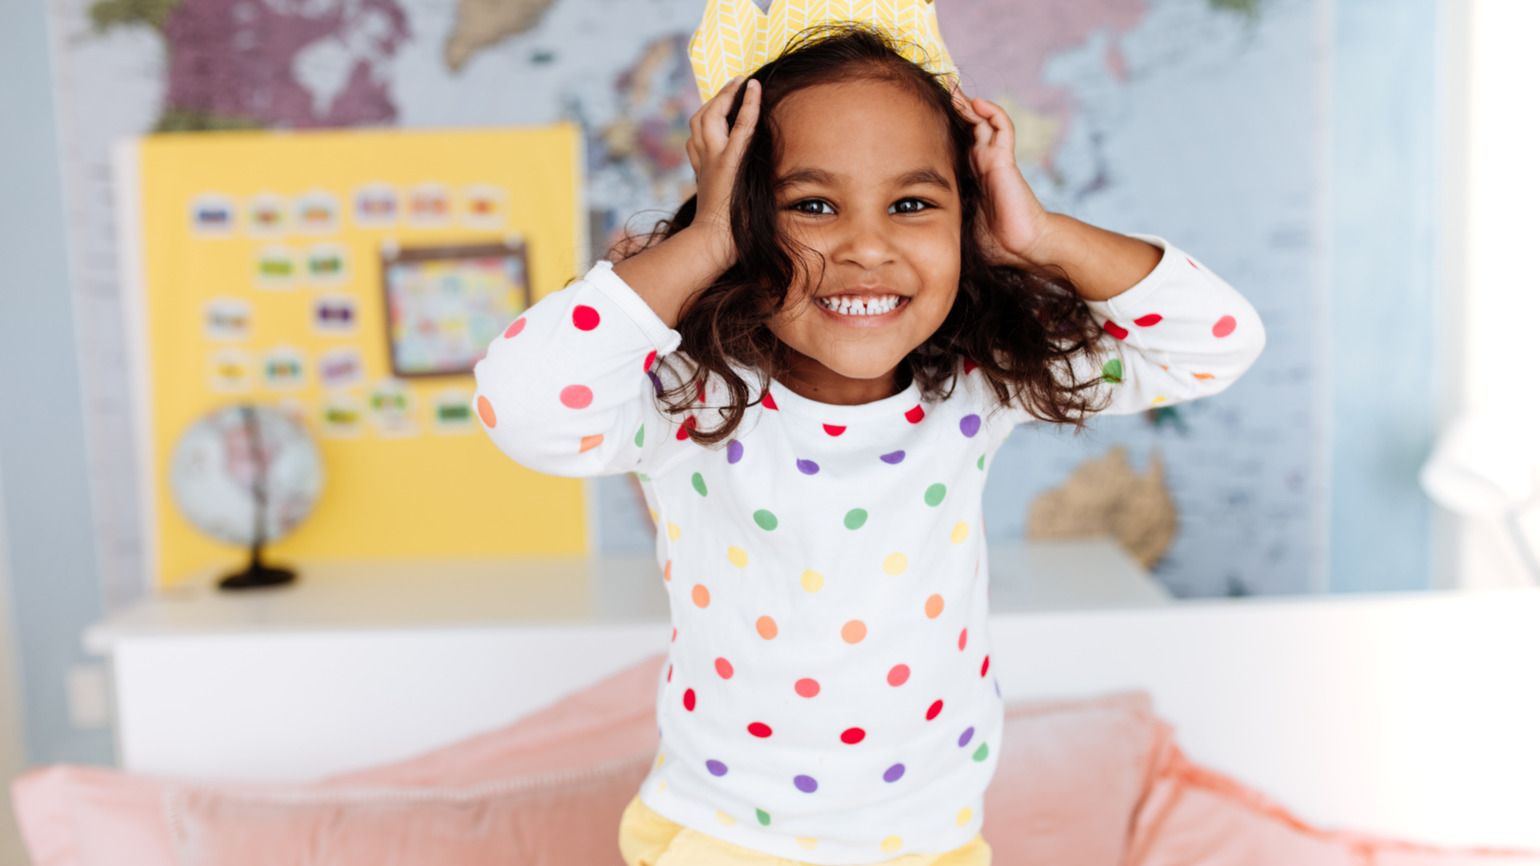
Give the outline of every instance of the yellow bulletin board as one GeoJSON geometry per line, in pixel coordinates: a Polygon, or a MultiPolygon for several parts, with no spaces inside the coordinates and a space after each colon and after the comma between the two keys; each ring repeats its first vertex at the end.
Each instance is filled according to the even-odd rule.
{"type": "Polygon", "coordinates": [[[511,461],[482,433],[471,411],[474,363],[491,339],[527,306],[579,274],[587,244],[581,185],[582,140],[577,126],[565,123],[541,127],[437,131],[226,132],[155,135],[121,143],[116,154],[120,233],[139,446],[146,573],[157,588],[245,564],[246,548],[205,537],[178,511],[167,472],[177,441],[190,424],[212,410],[245,402],[277,406],[301,422],[320,449],[324,482],[314,508],[291,535],[265,545],[264,560],[300,567],[316,559],[467,558],[588,553],[584,481],[540,474],[511,461]]]}

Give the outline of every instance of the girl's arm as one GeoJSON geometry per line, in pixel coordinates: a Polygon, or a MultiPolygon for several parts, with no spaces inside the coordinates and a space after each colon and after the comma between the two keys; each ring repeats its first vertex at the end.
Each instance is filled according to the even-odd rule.
{"type": "MultiPolygon", "coordinates": [[[[1096,265],[1059,262],[1071,276],[1093,274],[1083,295],[1107,294],[1099,300],[1088,296],[1085,302],[1102,331],[1090,354],[1075,355],[1069,367],[1074,382],[1099,379],[1099,387],[1089,390],[1095,407],[1110,397],[1103,414],[1129,414],[1219,394],[1235,382],[1256,361],[1266,344],[1265,330],[1256,309],[1238,291],[1172,243],[1157,235],[1131,234],[1126,237],[1148,245],[1157,258],[1152,270],[1146,271],[1142,252],[1129,257],[1109,256],[1096,265]],[[1125,289],[1111,293],[1112,282],[1137,272],[1146,274],[1125,289]]],[[[1016,423],[1032,420],[1030,415],[1014,407],[1016,423]]]]}

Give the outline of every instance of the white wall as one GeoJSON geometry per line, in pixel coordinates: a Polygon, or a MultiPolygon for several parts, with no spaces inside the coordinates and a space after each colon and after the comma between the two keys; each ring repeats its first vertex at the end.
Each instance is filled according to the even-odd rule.
{"type": "MultiPolygon", "coordinates": [[[[1533,380],[1534,354],[1540,327],[1540,282],[1535,273],[1536,228],[1535,207],[1540,194],[1540,121],[1533,110],[1533,85],[1540,77],[1540,53],[1534,49],[1534,35],[1540,31],[1540,4],[1530,0],[1470,0],[1468,111],[1465,170],[1467,176],[1463,274],[1465,362],[1462,381],[1466,404],[1472,407],[1500,406],[1520,409],[1528,418],[1530,429],[1540,430],[1540,389],[1533,380]]],[[[1505,536],[1490,524],[1466,521],[1460,536],[1462,584],[1475,587],[1518,584],[1525,581],[1520,561],[1505,536]]]]}

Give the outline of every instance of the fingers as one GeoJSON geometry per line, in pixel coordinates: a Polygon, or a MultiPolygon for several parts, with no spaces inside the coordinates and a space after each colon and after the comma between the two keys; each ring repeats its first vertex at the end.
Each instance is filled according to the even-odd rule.
{"type": "Polygon", "coordinates": [[[748,140],[752,134],[757,122],[761,86],[758,81],[750,79],[747,84],[747,89],[737,115],[734,126],[729,135],[729,145],[736,155],[740,155],[747,145],[748,140]]]}
{"type": "Polygon", "coordinates": [[[741,85],[742,77],[738,76],[730,80],[713,98],[706,108],[703,123],[705,142],[711,152],[722,150],[726,145],[729,133],[726,119],[737,91],[741,85]]]}

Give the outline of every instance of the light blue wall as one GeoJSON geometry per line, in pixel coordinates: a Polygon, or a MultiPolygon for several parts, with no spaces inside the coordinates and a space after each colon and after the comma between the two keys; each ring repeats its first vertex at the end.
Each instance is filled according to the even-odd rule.
{"type": "Polygon", "coordinates": [[[0,25],[0,56],[5,59],[0,81],[0,192],[0,404],[0,465],[4,466],[3,518],[6,522],[13,621],[5,631],[15,636],[19,657],[26,748],[29,762],[111,763],[114,754],[110,731],[73,731],[67,721],[66,678],[69,665],[88,658],[79,645],[82,628],[99,618],[102,606],[92,532],[81,396],[66,259],[64,220],[53,111],[44,2],[33,0],[6,0],[0,25]]]}
{"type": "Polygon", "coordinates": [[[1435,115],[1437,0],[1353,0],[1335,4],[1331,166],[1333,254],[1329,293],[1329,373],[1332,417],[1330,584],[1331,592],[1416,590],[1430,587],[1433,506],[1416,484],[1417,471],[1431,449],[1435,426],[1435,280],[1437,119],[1435,115]]]}

